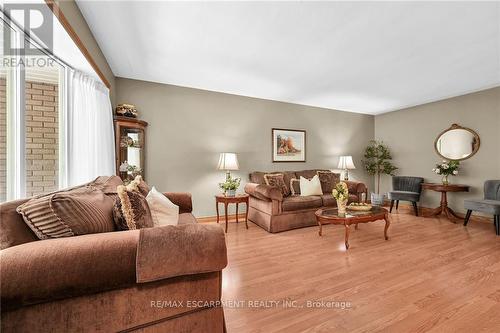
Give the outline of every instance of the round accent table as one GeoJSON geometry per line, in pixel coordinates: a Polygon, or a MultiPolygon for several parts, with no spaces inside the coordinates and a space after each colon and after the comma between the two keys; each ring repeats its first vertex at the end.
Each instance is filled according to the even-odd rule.
{"type": "Polygon", "coordinates": [[[428,213],[424,214],[424,217],[434,217],[442,214],[446,216],[451,222],[456,223],[456,219],[462,219],[464,218],[456,214],[452,209],[448,207],[447,196],[447,192],[468,192],[470,187],[468,185],[452,184],[445,185],[438,183],[422,183],[422,189],[435,191],[437,192],[441,192],[441,199],[440,206],[432,210],[428,213]]]}
{"type": "Polygon", "coordinates": [[[219,203],[223,203],[225,212],[225,231],[227,234],[228,228],[228,205],[232,203],[236,203],[236,221],[238,224],[238,209],[240,203],[246,203],[245,224],[247,230],[248,228],[248,210],[249,194],[241,194],[233,197],[229,196],[221,195],[215,195],[216,201],[217,223],[219,223],[219,203]]]}
{"type": "Polygon", "coordinates": [[[385,240],[389,240],[388,233],[388,229],[390,225],[390,216],[388,211],[384,208],[375,205],[370,211],[349,211],[348,209],[347,214],[339,215],[337,208],[332,208],[320,209],[315,212],[316,219],[319,226],[319,235],[322,236],[322,224],[330,224],[345,225],[345,245],[346,249],[349,249],[349,243],[350,225],[354,224],[356,230],[359,223],[364,223],[373,222],[379,220],[385,220],[384,236],[385,240]]]}

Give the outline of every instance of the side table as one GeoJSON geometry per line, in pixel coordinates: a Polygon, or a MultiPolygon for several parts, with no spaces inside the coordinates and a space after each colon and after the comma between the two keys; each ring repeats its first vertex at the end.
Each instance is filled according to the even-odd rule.
{"type": "Polygon", "coordinates": [[[229,196],[221,195],[215,195],[216,201],[217,223],[219,223],[219,217],[220,219],[219,210],[219,203],[224,203],[225,219],[225,231],[227,234],[228,228],[228,205],[232,203],[236,203],[236,221],[238,224],[238,209],[240,203],[245,203],[246,205],[245,221],[246,229],[248,229],[248,210],[249,194],[241,194],[233,197],[229,196]]]}
{"type": "Polygon", "coordinates": [[[429,213],[424,215],[424,217],[434,217],[442,214],[448,218],[451,222],[456,223],[456,218],[461,220],[464,218],[456,214],[452,209],[448,207],[447,192],[469,192],[469,186],[467,185],[453,184],[445,185],[437,183],[422,183],[422,189],[435,191],[441,193],[441,199],[440,206],[436,208],[431,210],[429,213]]]}

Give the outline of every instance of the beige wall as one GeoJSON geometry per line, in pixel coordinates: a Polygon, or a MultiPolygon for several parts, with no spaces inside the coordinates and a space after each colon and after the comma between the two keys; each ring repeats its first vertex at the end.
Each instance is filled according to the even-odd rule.
{"type": "MultiPolygon", "coordinates": [[[[435,163],[442,160],[433,149],[434,141],[440,132],[455,123],[473,129],[479,134],[481,141],[481,146],[477,154],[471,158],[462,162],[459,176],[450,178],[451,182],[472,185],[471,193],[457,193],[449,195],[450,206],[463,212],[463,199],[468,198],[481,198],[483,182],[488,179],[500,179],[500,87],[495,88],[385,114],[375,116],[375,137],[387,143],[392,150],[395,165],[399,167],[398,174],[421,176],[431,182],[439,182],[442,178],[431,171],[435,163]]],[[[439,194],[427,191],[423,196],[422,205],[428,207],[439,206],[439,194]]],[[[381,189],[383,193],[390,190],[390,177],[384,177],[381,189]]]]}
{"type": "Polygon", "coordinates": [[[74,0],[60,0],[56,2],[66,18],[91,55],[93,59],[110,84],[110,97],[113,108],[116,105],[115,100],[116,92],[115,77],[108,63],[84,18],[77,5],[74,0]]]}
{"type": "Polygon", "coordinates": [[[359,168],[353,172],[353,176],[372,187],[371,178],[364,173],[360,162],[363,148],[374,135],[374,117],[370,116],[239,96],[121,78],[117,78],[117,103],[134,103],[139,111],[139,117],[149,122],[147,137],[146,180],[162,191],[187,191],[193,194],[195,212],[197,216],[215,216],[214,194],[218,193],[217,183],[223,180],[225,173],[215,170],[220,152],[238,152],[241,171],[233,173],[247,181],[249,172],[257,170],[298,170],[310,168],[335,168],[338,161],[338,156],[345,154],[353,155],[355,164],[359,168]],[[271,131],[273,127],[303,129],[307,131],[307,163],[271,163],[271,131]]]}

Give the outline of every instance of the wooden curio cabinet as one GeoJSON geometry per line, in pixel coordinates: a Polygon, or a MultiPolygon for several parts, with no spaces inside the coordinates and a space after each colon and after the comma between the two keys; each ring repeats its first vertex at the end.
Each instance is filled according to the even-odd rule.
{"type": "Polygon", "coordinates": [[[144,121],[135,118],[119,116],[115,116],[114,119],[116,162],[116,174],[120,176],[125,181],[133,178],[137,175],[142,175],[144,179],[145,161],[145,133],[148,123],[144,121]]]}

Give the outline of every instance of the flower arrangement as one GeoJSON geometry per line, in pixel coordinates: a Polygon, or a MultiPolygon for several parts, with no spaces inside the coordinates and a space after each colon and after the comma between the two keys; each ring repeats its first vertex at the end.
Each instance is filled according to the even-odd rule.
{"type": "Polygon", "coordinates": [[[344,182],[340,182],[335,185],[335,186],[332,192],[333,197],[337,200],[338,213],[341,214],[345,214],[346,210],[347,203],[349,195],[348,188],[347,184],[344,182]]]}
{"type": "Polygon", "coordinates": [[[453,176],[458,175],[459,171],[459,161],[449,161],[443,160],[442,163],[436,164],[436,167],[432,169],[432,171],[439,175],[443,175],[442,181],[443,185],[447,185],[449,184],[448,180],[448,176],[452,175],[453,176]]]}
{"type": "Polygon", "coordinates": [[[219,187],[224,191],[224,194],[228,194],[226,193],[229,192],[228,196],[233,196],[235,195],[235,191],[239,188],[241,180],[241,178],[233,178],[229,176],[223,183],[219,183],[219,187]]]}

